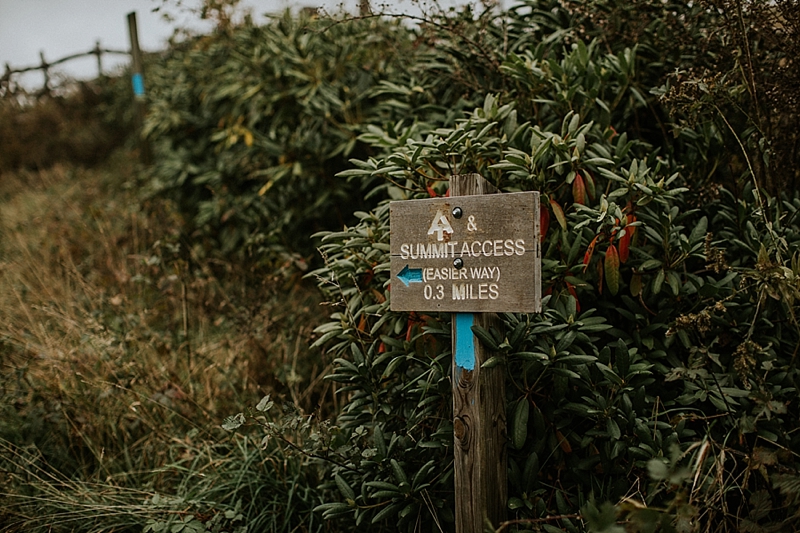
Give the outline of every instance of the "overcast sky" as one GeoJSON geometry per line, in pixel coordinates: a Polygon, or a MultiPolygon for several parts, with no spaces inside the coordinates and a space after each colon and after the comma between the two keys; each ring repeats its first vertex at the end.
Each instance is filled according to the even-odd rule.
{"type": "MultiPolygon", "coordinates": [[[[141,49],[152,51],[162,48],[177,26],[201,30],[203,26],[190,9],[199,5],[200,0],[183,0],[181,8],[176,0],[88,0],[0,0],[0,75],[8,63],[13,69],[40,64],[39,52],[43,51],[46,60],[53,61],[72,54],[89,51],[99,39],[102,47],[107,49],[128,50],[129,44],[126,17],[129,12],[136,11],[141,49]],[[163,12],[167,12],[175,18],[174,22],[164,21],[163,12]],[[163,5],[161,12],[157,13],[152,10],[163,5]]],[[[241,5],[252,10],[259,20],[265,12],[281,12],[284,8],[321,7],[334,12],[343,0],[242,0],[241,5]]],[[[93,56],[70,61],[56,68],[60,71],[77,78],[93,78],[97,73],[96,60],[93,56]]],[[[41,71],[26,74],[22,81],[25,86],[36,88],[41,86],[43,79],[41,71]]],[[[416,12],[410,0],[392,0],[393,12],[416,12]]],[[[127,56],[103,56],[104,70],[111,70],[115,64],[128,61],[127,56]]],[[[358,0],[345,0],[345,6],[352,11],[358,0]]],[[[466,3],[466,0],[446,0],[443,4],[466,3]]]]}

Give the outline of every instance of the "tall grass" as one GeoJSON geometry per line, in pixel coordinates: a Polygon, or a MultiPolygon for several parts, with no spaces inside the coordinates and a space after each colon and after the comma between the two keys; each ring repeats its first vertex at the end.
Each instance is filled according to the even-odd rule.
{"type": "Polygon", "coordinates": [[[319,353],[308,351],[309,337],[320,316],[316,291],[298,282],[299,276],[270,276],[232,264],[200,260],[180,239],[181,221],[169,204],[139,199],[131,155],[120,151],[102,167],[90,170],[57,165],[47,170],[3,172],[0,182],[0,485],[0,529],[10,531],[141,531],[145,526],[155,531],[171,521],[198,528],[226,531],[252,524],[259,531],[312,530],[318,528],[308,511],[315,505],[315,469],[301,457],[287,457],[276,447],[263,448],[245,436],[231,437],[218,427],[224,418],[268,393],[291,400],[309,412],[328,403],[331,392],[321,379],[326,365],[319,353]]]}

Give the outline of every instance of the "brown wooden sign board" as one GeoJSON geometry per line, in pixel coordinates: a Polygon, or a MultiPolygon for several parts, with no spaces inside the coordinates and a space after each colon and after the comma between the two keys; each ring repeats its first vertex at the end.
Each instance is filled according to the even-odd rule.
{"type": "Polygon", "coordinates": [[[391,257],[391,310],[396,311],[487,312],[541,312],[541,268],[539,200],[539,192],[514,193],[398,201],[390,203],[391,257]]]}

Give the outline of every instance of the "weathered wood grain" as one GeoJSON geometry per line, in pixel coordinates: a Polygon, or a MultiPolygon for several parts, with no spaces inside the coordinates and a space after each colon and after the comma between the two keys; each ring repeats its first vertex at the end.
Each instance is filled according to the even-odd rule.
{"type": "MultiPolygon", "coordinates": [[[[453,315],[453,357],[452,380],[454,419],[455,464],[456,528],[457,533],[482,533],[487,519],[495,528],[506,518],[507,482],[507,444],[503,365],[485,369],[480,367],[492,355],[474,336],[470,328],[471,323],[484,328],[498,327],[498,317],[492,313],[467,314],[458,313],[453,315]]],[[[451,177],[451,196],[494,193],[493,187],[480,176],[472,175],[451,177]]]]}

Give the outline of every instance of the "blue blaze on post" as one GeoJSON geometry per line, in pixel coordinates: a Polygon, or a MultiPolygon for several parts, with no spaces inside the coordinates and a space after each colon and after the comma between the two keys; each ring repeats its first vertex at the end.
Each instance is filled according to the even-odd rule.
{"type": "Polygon", "coordinates": [[[404,283],[405,286],[408,287],[410,283],[423,283],[422,269],[410,269],[408,265],[407,265],[397,274],[397,278],[404,283]]]}
{"type": "Polygon", "coordinates": [[[143,77],[141,73],[134,73],[132,76],[132,82],[134,95],[137,97],[141,97],[144,96],[145,92],[143,77]]]}
{"type": "Polygon", "coordinates": [[[472,371],[475,367],[475,346],[473,333],[471,328],[473,324],[473,313],[455,313],[456,333],[455,360],[457,367],[472,371]]]}

